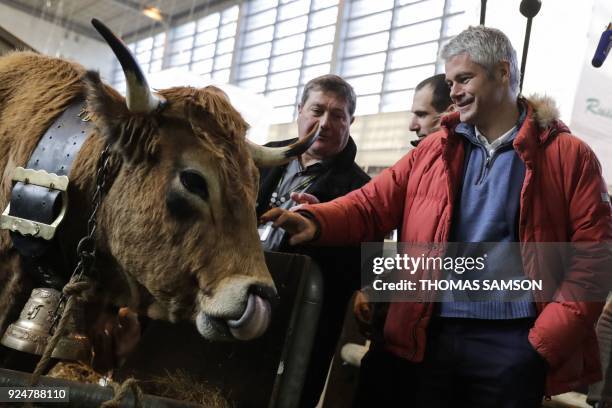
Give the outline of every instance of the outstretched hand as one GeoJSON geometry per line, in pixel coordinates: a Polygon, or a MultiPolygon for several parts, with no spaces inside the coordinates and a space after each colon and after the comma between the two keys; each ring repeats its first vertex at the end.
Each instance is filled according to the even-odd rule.
{"type": "Polygon", "coordinates": [[[302,208],[306,204],[315,204],[320,203],[319,199],[315,196],[311,194],[305,193],[300,193],[294,192],[290,194],[290,199],[298,204],[289,209],[289,211],[296,211],[302,208]]]}
{"type": "Polygon", "coordinates": [[[290,235],[289,244],[292,245],[296,245],[307,242],[312,241],[317,233],[317,226],[314,221],[307,218],[298,213],[279,208],[274,208],[264,213],[260,218],[260,223],[272,222],[273,227],[282,228],[290,235]]]}

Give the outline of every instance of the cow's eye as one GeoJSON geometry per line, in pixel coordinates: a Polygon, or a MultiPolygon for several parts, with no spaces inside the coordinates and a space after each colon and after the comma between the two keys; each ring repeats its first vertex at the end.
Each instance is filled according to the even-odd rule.
{"type": "Polygon", "coordinates": [[[194,171],[187,170],[180,173],[180,180],[183,186],[190,192],[200,197],[205,200],[207,200],[209,196],[208,186],[206,181],[201,175],[194,171]]]}

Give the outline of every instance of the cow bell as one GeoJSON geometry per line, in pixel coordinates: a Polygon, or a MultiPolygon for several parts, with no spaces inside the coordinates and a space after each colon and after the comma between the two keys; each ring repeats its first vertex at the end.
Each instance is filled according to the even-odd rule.
{"type": "MultiPolygon", "coordinates": [[[[47,288],[34,288],[29,299],[23,308],[17,321],[9,325],[0,342],[4,346],[20,351],[32,354],[42,355],[49,340],[54,318],[54,314],[60,302],[61,293],[55,289],[47,288]]],[[[83,325],[83,317],[82,308],[76,306],[73,310],[72,316],[68,323],[66,333],[58,342],[52,354],[53,358],[65,360],[78,360],[88,362],[91,356],[91,345],[87,336],[80,329],[83,325]]]]}

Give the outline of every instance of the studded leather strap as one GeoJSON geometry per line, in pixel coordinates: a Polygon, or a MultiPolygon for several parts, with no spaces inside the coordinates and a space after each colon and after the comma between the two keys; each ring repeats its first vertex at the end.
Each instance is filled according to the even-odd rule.
{"type": "MultiPolygon", "coordinates": [[[[27,164],[26,169],[42,170],[59,175],[69,175],[71,167],[89,132],[89,122],[82,120],[80,115],[85,105],[84,100],[78,100],[70,105],[53,123],[42,137],[27,164]]],[[[21,182],[16,182],[12,189],[9,215],[49,224],[57,217],[62,205],[62,196],[60,191],[21,182]]],[[[35,258],[43,257],[54,244],[54,242],[30,236],[24,236],[16,232],[11,232],[14,247],[26,258],[35,258]]]]}

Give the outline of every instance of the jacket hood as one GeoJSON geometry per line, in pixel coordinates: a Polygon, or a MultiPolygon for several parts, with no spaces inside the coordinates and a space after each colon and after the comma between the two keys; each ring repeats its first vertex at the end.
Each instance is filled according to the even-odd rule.
{"type": "Polygon", "coordinates": [[[547,95],[533,94],[525,99],[532,106],[534,111],[532,120],[534,120],[540,129],[545,129],[552,126],[560,122],[560,114],[555,101],[547,95]]]}
{"type": "Polygon", "coordinates": [[[520,132],[523,134],[522,140],[529,139],[536,140],[540,145],[544,144],[561,133],[570,133],[570,129],[559,119],[559,112],[556,103],[553,99],[545,95],[534,94],[527,98],[521,98],[527,102],[528,110],[528,117],[523,127],[520,132]]]}

